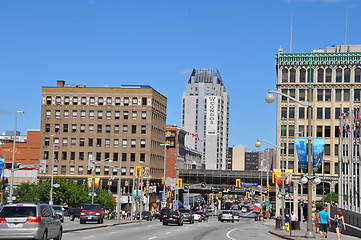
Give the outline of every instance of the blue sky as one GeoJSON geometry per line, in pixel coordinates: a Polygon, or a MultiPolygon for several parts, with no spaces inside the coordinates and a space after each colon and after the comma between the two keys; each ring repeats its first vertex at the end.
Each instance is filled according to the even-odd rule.
{"type": "Polygon", "coordinates": [[[181,99],[192,68],[215,68],[219,70],[230,95],[230,105],[229,146],[244,145],[250,150],[255,149],[254,144],[257,138],[275,142],[275,104],[270,105],[263,101],[268,89],[276,89],[275,56],[280,45],[289,53],[290,19],[293,14],[293,52],[309,52],[314,49],[344,44],[347,8],[349,13],[348,23],[347,44],[360,44],[361,2],[357,0],[239,0],[152,0],[135,0],[131,1],[111,0],[39,0],[35,1],[23,0],[0,0],[0,72],[2,101],[0,107],[0,133],[14,129],[15,110],[20,109],[26,112],[18,118],[18,129],[25,135],[27,129],[40,129],[41,86],[55,86],[56,80],[63,79],[69,84],[84,84],[90,87],[117,86],[128,84],[145,84],[150,85],[168,98],[167,124],[181,125],[181,99]]]}

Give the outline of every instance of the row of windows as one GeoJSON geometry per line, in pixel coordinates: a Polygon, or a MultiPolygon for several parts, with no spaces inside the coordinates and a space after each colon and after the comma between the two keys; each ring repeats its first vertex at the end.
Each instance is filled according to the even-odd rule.
{"type": "MultiPolygon", "coordinates": [[[[96,124],[98,125],[91,124],[85,125],[87,124],[53,124],[53,131],[57,133],[58,132],[71,132],[75,133],[78,132],[83,133],[87,132],[106,133],[111,133],[115,134],[120,133],[120,125],[114,124],[116,125],[108,125],[96,124]]],[[[122,133],[129,133],[136,134],[139,132],[138,128],[139,129],[141,134],[146,134],[146,125],[129,125],[131,126],[126,125],[122,125],[122,130],[121,128],[122,133]]],[[[51,132],[52,128],[51,124],[45,124],[45,132],[51,132]]],[[[68,138],[63,138],[66,139],[68,138]]]]}
{"type": "MultiPolygon", "coordinates": [[[[295,148],[295,144],[293,143],[282,143],[282,146],[285,148],[281,151],[281,155],[284,154],[292,155],[296,153],[295,148]]],[[[330,144],[325,144],[324,153],[325,156],[329,156],[331,155],[330,148],[330,144]]],[[[338,156],[338,144],[336,144],[334,145],[335,149],[334,156],[338,156]]]]}
{"type": "MultiPolygon", "coordinates": [[[[293,125],[288,125],[281,127],[282,135],[282,136],[287,137],[291,137],[308,136],[308,126],[300,125],[298,126],[298,130],[299,131],[295,132],[295,126],[293,125]]],[[[316,126],[316,137],[331,137],[332,133],[331,132],[331,126],[323,126],[320,125],[316,126]]],[[[340,127],[336,126],[334,128],[334,137],[339,137],[339,128],[340,127]]],[[[311,125],[311,132],[313,130],[311,125]]]]}
{"type": "MultiPolygon", "coordinates": [[[[107,152],[102,153],[100,152],[96,152],[96,160],[99,161],[103,159],[112,159],[113,161],[117,161],[121,160],[125,162],[129,160],[134,163],[137,159],[138,160],[143,163],[145,160],[145,153],[137,153],[139,154],[133,153],[123,153],[119,154],[118,152],[111,153],[107,152]]],[[[93,159],[93,152],[62,152],[54,151],[54,161],[55,160],[59,160],[59,153],[61,156],[61,160],[88,160],[88,161],[93,159]]],[[[50,157],[50,152],[48,151],[44,151],[43,156],[43,160],[48,160],[53,157],[52,154],[50,157]]]]}
{"type": "MultiPolygon", "coordinates": [[[[361,69],[357,68],[353,69],[347,68],[342,69],[342,68],[333,69],[329,68],[324,69],[320,68],[316,70],[316,75],[313,69],[311,74],[313,82],[319,83],[330,82],[328,83],[334,82],[339,83],[344,82],[348,83],[349,82],[361,82],[361,69]]],[[[294,82],[304,83],[309,82],[309,77],[310,73],[308,68],[307,70],[303,68],[298,71],[293,68],[289,69],[282,69],[282,74],[281,78],[282,83],[296,83],[294,82]]]]}
{"type": "MultiPolygon", "coordinates": [[[[75,110],[63,110],[64,111],[59,110],[55,110],[55,118],[59,119],[62,118],[80,118],[84,119],[88,117],[90,119],[120,119],[121,115],[121,111],[107,111],[97,110],[99,111],[91,110],[79,110],[81,111],[75,110]],[[71,115],[68,114],[71,113],[71,115]]],[[[130,118],[129,115],[131,112],[131,119],[135,120],[136,119],[138,118],[138,111],[123,111],[122,118],[123,119],[125,120],[130,118]]],[[[45,118],[50,119],[52,115],[52,110],[46,110],[45,114],[45,118]]],[[[147,112],[145,111],[141,111],[141,117],[142,121],[147,119],[147,112]]]]}
{"type": "MultiPolygon", "coordinates": [[[[298,114],[297,118],[295,112],[296,111],[296,107],[281,107],[281,118],[296,119],[294,118],[301,119],[307,119],[308,115],[307,108],[303,107],[298,107],[298,114]]],[[[341,108],[337,108],[331,109],[333,108],[324,107],[326,108],[316,108],[317,119],[331,119],[333,109],[334,119],[339,119],[339,118],[341,114],[341,108]]],[[[350,108],[343,108],[343,112],[348,112],[350,108]]],[[[311,117],[312,119],[313,115],[311,112],[311,117]]]]}
{"type": "MultiPolygon", "coordinates": [[[[330,89],[317,89],[317,101],[321,102],[324,101],[335,101],[339,102],[344,101],[348,102],[351,98],[352,95],[353,97],[353,101],[358,102],[361,100],[361,89],[334,89],[336,90],[330,89]]],[[[299,101],[304,101],[306,100],[306,96],[307,90],[305,89],[298,89],[298,94],[296,97],[296,89],[282,89],[282,93],[283,93],[292,97],[301,100],[299,101]]],[[[288,98],[284,96],[281,97],[282,101],[286,101],[288,98]]]]}
{"type": "MultiPolygon", "coordinates": [[[[68,166],[64,165],[60,165],[60,174],[64,175],[67,174],[72,174],[70,175],[76,174],[80,175],[87,174],[92,174],[91,170],[84,169],[84,166],[77,166],[76,170],[76,166],[72,165],[68,166]],[[69,168],[69,172],[67,172],[67,168],[69,168]]],[[[118,173],[117,168],[113,168],[108,166],[96,166],[95,169],[95,175],[117,175],[118,173]]],[[[127,172],[129,173],[128,175],[133,175],[134,173],[134,167],[129,167],[128,172],[126,167],[122,167],[121,170],[121,175],[127,175],[127,172]]],[[[54,165],[54,174],[59,174],[59,172],[58,165],[54,165]]],[[[46,166],[46,172],[48,172],[48,166],[46,166]]]]}
{"type": "MultiPolygon", "coordinates": [[[[90,147],[96,146],[98,147],[102,147],[104,143],[105,148],[106,147],[119,147],[120,141],[119,139],[113,139],[105,138],[107,139],[97,138],[87,138],[87,146],[90,147]]],[[[122,139],[121,142],[121,147],[126,148],[128,147],[128,145],[132,148],[136,148],[137,146],[137,139],[122,139]]],[[[86,143],[85,138],[70,138],[70,146],[74,146],[85,147],[86,143]]],[[[144,139],[140,139],[138,143],[140,148],[145,148],[146,146],[146,140],[144,139]]],[[[50,146],[50,138],[45,136],[44,141],[44,146],[50,146]]],[[[68,146],[69,142],[68,143],[68,138],[62,138],[62,146],[68,146]]],[[[54,138],[54,146],[59,146],[59,138],[54,138]]]]}
{"type": "Polygon", "coordinates": [[[122,97],[124,98],[116,97],[87,97],[83,96],[81,97],[75,96],[69,97],[71,96],[55,96],[55,98],[51,96],[46,96],[46,105],[56,104],[57,105],[71,105],[69,104],[76,105],[109,105],[107,106],[116,105],[130,106],[129,105],[135,106],[140,105],[144,106],[147,105],[147,97],[140,97],[142,98],[135,97],[129,98],[131,97],[122,97]]]}
{"type": "MultiPolygon", "coordinates": [[[[332,163],[324,161],[323,166],[324,169],[322,169],[322,166],[319,172],[320,173],[322,173],[324,171],[325,174],[331,174],[331,168],[330,170],[331,164],[332,163]]],[[[295,162],[293,161],[288,161],[288,169],[295,169],[295,162]]],[[[338,167],[338,163],[334,163],[334,174],[338,174],[339,170],[338,167]]],[[[300,167],[298,167],[298,171],[299,173],[302,172],[300,167]]],[[[281,164],[285,164],[284,166],[286,166],[286,163],[285,161],[282,161],[281,164]]]]}

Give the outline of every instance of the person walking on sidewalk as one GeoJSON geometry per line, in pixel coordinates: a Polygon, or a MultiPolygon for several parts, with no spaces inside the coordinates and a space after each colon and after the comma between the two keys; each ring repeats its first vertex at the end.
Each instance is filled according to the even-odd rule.
{"type": "Polygon", "coordinates": [[[327,237],[328,228],[331,227],[330,220],[330,216],[328,212],[327,211],[327,206],[324,206],[322,211],[318,212],[318,215],[320,219],[320,227],[319,229],[322,239],[328,238],[327,237]]]}
{"type": "Polygon", "coordinates": [[[291,230],[296,230],[296,223],[298,220],[298,218],[294,211],[293,210],[290,216],[291,224],[291,230]]]}
{"type": "Polygon", "coordinates": [[[341,235],[342,229],[345,230],[346,230],[346,226],[344,221],[344,217],[341,210],[339,209],[338,209],[335,216],[334,217],[334,221],[336,221],[336,231],[338,239],[339,240],[341,240],[341,235]]]}

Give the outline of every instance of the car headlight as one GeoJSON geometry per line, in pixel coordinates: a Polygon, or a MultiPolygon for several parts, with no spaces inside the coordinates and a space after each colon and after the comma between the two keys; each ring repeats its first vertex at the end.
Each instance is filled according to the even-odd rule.
{"type": "Polygon", "coordinates": [[[95,213],[96,216],[99,216],[101,214],[99,213],[95,213]]]}
{"type": "Polygon", "coordinates": [[[82,216],[83,216],[86,214],[84,213],[79,214],[82,216]]]}

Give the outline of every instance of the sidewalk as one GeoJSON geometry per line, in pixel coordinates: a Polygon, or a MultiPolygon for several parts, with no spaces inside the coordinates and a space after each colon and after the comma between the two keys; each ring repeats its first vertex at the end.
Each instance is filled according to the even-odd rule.
{"type": "MultiPolygon", "coordinates": [[[[271,230],[268,232],[283,239],[298,240],[303,240],[307,238],[305,238],[306,230],[306,223],[301,224],[301,230],[293,230],[290,236],[290,232],[286,232],[285,230],[271,230]]],[[[275,220],[270,219],[266,219],[262,224],[267,225],[273,228],[275,227],[275,220]]],[[[354,240],[359,239],[361,238],[346,235],[342,233],[341,239],[344,240],[354,240]]],[[[329,230],[327,240],[337,240],[337,236],[335,232],[330,232],[329,230]]],[[[315,238],[313,239],[322,239],[320,233],[315,233],[315,238]]]]}

